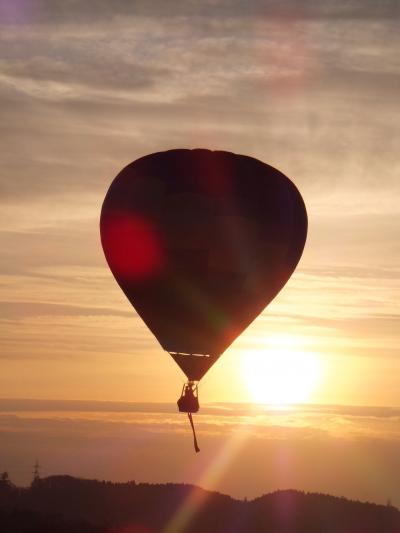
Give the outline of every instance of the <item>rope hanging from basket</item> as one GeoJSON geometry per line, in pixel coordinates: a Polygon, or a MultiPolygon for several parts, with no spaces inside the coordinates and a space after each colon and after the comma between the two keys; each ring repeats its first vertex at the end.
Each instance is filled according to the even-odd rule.
{"type": "Polygon", "coordinates": [[[188,416],[191,426],[193,434],[194,444],[194,448],[196,452],[196,453],[200,452],[200,448],[198,446],[195,430],[193,421],[192,416],[192,412],[191,414],[189,411],[188,416]]]}

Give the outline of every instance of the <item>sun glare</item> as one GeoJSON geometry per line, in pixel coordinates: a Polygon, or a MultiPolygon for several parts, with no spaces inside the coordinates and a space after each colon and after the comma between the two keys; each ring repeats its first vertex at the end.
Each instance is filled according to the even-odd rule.
{"type": "Polygon", "coordinates": [[[275,347],[262,351],[249,352],[244,359],[243,375],[250,394],[254,402],[262,404],[270,404],[276,406],[284,406],[307,402],[311,400],[312,395],[322,376],[322,368],[320,359],[317,354],[297,350],[289,346],[275,347]]]}

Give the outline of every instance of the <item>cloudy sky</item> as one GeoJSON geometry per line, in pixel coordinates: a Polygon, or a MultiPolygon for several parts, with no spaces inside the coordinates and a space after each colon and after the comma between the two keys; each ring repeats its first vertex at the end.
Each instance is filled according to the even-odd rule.
{"type": "Polygon", "coordinates": [[[305,381],[313,374],[315,379],[299,400],[319,404],[371,406],[400,406],[400,317],[400,250],[399,107],[400,61],[399,4],[396,0],[284,1],[146,1],[0,0],[0,128],[1,132],[0,215],[0,398],[67,399],[174,403],[184,378],[136,315],[108,270],[100,245],[98,224],[101,204],[109,184],[123,166],[144,154],[174,148],[212,148],[250,155],[279,168],[294,181],[304,197],[309,216],[309,235],[304,254],[294,277],[265,312],[220,359],[201,385],[202,402],[251,402],[260,398],[250,384],[249,369],[263,359],[284,357],[302,362],[300,373],[305,381]]]}

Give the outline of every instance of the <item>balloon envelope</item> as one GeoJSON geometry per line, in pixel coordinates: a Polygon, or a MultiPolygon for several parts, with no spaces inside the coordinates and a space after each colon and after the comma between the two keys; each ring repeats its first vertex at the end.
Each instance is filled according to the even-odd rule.
{"type": "Polygon", "coordinates": [[[253,158],[220,151],[178,149],[149,155],[130,164],[119,173],[110,186],[103,204],[100,224],[102,244],[107,261],[118,283],[133,306],[165,350],[170,352],[190,380],[198,380],[235,339],[264,309],[289,279],[302,254],[307,232],[307,217],[303,199],[293,183],[278,170],[253,158]]]}

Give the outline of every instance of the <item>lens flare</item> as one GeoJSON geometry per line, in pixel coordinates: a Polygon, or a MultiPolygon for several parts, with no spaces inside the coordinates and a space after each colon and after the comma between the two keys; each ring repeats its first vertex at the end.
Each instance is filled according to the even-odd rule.
{"type": "Polygon", "coordinates": [[[107,260],[112,271],[116,274],[126,279],[139,280],[149,278],[160,271],[164,261],[163,252],[160,240],[152,225],[145,217],[122,213],[115,213],[104,218],[102,232],[102,238],[103,246],[107,251],[107,260]]]}

